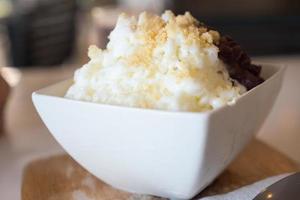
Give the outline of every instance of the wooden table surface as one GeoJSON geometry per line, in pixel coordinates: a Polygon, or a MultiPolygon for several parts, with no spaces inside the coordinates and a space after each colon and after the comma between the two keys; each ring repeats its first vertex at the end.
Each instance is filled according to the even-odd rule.
{"type": "MultiPolygon", "coordinates": [[[[31,162],[25,169],[23,173],[22,190],[22,200],[35,200],[39,199],[46,200],[57,200],[61,199],[68,200],[86,199],[93,200],[101,200],[114,199],[127,200],[142,199],[153,200],[162,198],[132,194],[122,191],[113,188],[99,180],[85,170],[71,158],[67,155],[59,155],[31,162]]],[[[280,153],[274,150],[265,144],[257,140],[253,140],[231,165],[208,187],[196,197],[200,197],[218,194],[225,193],[268,177],[284,173],[299,171],[299,166],[280,153]]]]}

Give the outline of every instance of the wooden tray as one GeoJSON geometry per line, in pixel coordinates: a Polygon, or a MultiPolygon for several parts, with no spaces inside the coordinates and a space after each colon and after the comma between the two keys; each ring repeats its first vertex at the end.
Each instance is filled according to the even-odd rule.
{"type": "MultiPolygon", "coordinates": [[[[48,158],[31,162],[24,170],[22,186],[22,199],[25,200],[77,200],[136,200],[140,199],[153,200],[163,198],[132,194],[122,191],[113,188],[99,180],[85,170],[71,158],[67,155],[60,155],[48,158]]],[[[199,194],[196,198],[206,196],[228,192],[248,184],[252,183],[270,176],[277,175],[282,173],[293,172],[299,170],[299,166],[280,153],[274,150],[265,144],[257,140],[253,140],[236,160],[207,188],[199,194]]]]}

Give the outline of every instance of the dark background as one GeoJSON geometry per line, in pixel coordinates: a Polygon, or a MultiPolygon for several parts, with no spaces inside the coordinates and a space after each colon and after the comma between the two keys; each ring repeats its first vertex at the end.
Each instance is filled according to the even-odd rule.
{"type": "Polygon", "coordinates": [[[231,36],[241,44],[250,54],[255,55],[284,54],[300,53],[300,0],[226,0],[222,1],[216,0],[172,0],[172,5],[167,5],[177,13],[184,13],[187,9],[197,18],[208,25],[217,29],[223,34],[227,34],[231,36]]]}

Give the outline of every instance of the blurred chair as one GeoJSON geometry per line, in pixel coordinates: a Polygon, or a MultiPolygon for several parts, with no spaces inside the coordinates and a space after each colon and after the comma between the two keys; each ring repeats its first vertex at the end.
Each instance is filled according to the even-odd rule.
{"type": "Polygon", "coordinates": [[[36,65],[40,66],[47,65],[55,65],[60,64],[71,55],[75,43],[76,9],[77,8],[75,0],[40,0],[30,1],[33,2],[30,6],[26,5],[27,1],[26,0],[20,1],[15,6],[15,12],[8,22],[8,29],[11,46],[11,53],[12,61],[14,66],[29,66],[36,65]]]}

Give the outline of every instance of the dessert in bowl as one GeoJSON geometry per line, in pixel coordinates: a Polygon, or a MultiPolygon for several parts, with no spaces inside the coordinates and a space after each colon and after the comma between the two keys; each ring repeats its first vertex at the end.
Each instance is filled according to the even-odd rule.
{"type": "Polygon", "coordinates": [[[33,101],[42,119],[55,138],[75,160],[97,177],[114,187],[128,191],[165,197],[185,199],[191,198],[207,186],[232,160],[243,148],[257,131],[270,111],[280,89],[284,72],[284,67],[266,64],[261,67],[252,63],[249,58],[237,43],[200,23],[189,14],[175,16],[169,10],[161,16],[143,13],[137,18],[123,14],[119,17],[116,27],[109,36],[110,40],[105,51],[92,46],[89,51],[90,62],[75,72],[74,78],[54,85],[33,93],[33,101]]]}

